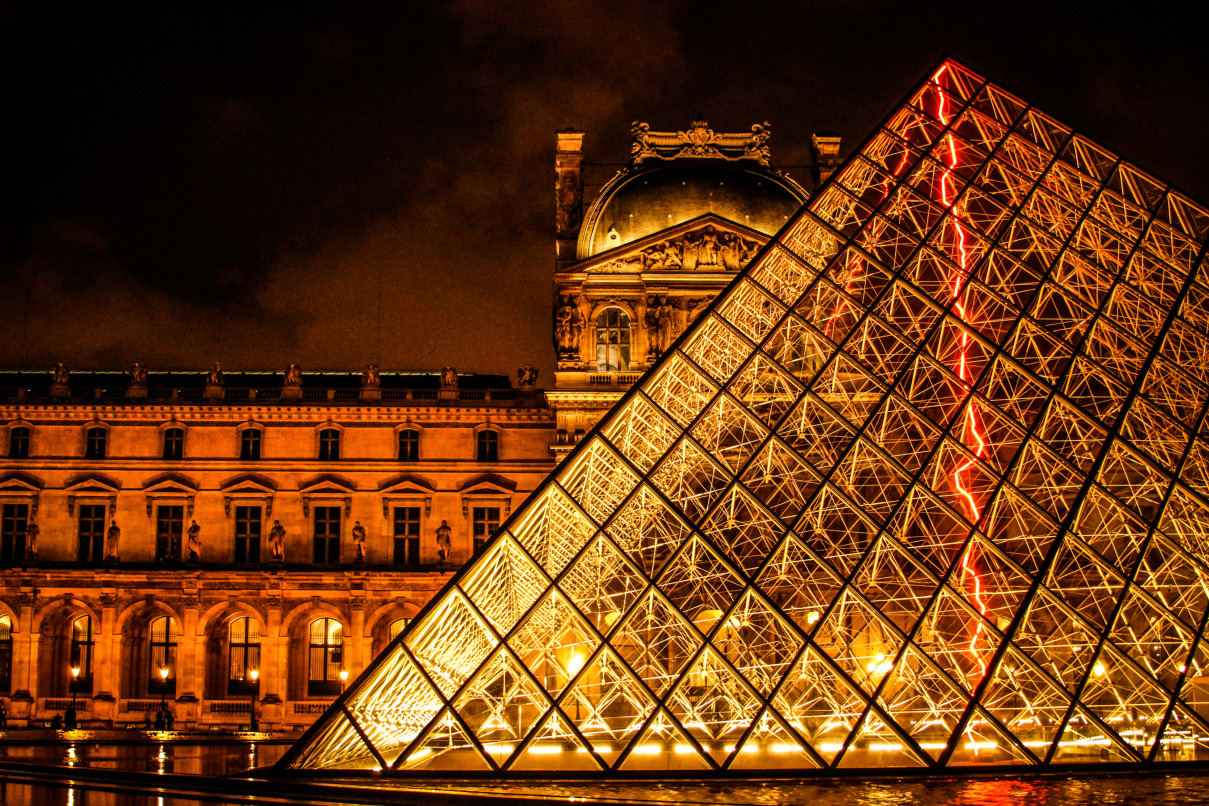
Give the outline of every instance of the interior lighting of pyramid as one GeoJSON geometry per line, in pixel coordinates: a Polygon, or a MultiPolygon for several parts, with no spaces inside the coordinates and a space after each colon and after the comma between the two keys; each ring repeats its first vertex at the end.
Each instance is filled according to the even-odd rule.
{"type": "MultiPolygon", "coordinates": [[[[958,265],[953,274],[953,307],[962,321],[968,321],[965,309],[961,301],[963,286],[969,274],[968,257],[965,244],[965,235],[955,197],[951,201],[949,185],[952,180],[952,172],[958,166],[958,149],[955,137],[950,130],[945,136],[948,160],[939,181],[941,205],[952,212],[952,223],[958,243],[958,265]]],[[[953,473],[953,484],[970,509],[971,523],[977,524],[981,518],[981,510],[974,498],[962,483],[962,476],[983,456],[986,446],[978,428],[972,393],[966,402],[964,427],[977,445],[973,458],[966,460],[953,473]]],[[[972,580],[975,602],[981,615],[985,617],[987,610],[981,598],[981,580],[971,563],[970,554],[974,544],[970,540],[962,556],[962,573],[972,580]]],[[[941,66],[932,79],[937,86],[937,117],[941,125],[946,127],[950,124],[945,93],[940,89],[939,80],[948,68],[947,64],[941,66]]],[[[972,387],[967,363],[968,335],[962,330],[957,375],[967,390],[972,387]]],[[[980,667],[980,678],[986,675],[986,665],[977,651],[977,643],[982,630],[982,621],[975,621],[968,650],[980,667]]]]}
{"type": "Polygon", "coordinates": [[[885,769],[1124,764],[1209,760],[1209,278],[1205,264],[1209,210],[956,62],[947,60],[925,78],[535,492],[283,757],[277,769],[297,773],[381,769],[383,775],[747,775],[885,769]]]}

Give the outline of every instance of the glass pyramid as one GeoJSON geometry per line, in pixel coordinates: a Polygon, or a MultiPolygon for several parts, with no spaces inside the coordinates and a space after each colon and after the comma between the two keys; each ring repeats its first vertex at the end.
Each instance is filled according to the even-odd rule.
{"type": "Polygon", "coordinates": [[[1209,212],[952,60],[942,62],[513,517],[498,534],[283,758],[281,768],[564,773],[762,771],[1173,761],[1208,758],[1209,442],[1203,435],[1209,392],[1209,277],[1204,261],[1209,212]]]}

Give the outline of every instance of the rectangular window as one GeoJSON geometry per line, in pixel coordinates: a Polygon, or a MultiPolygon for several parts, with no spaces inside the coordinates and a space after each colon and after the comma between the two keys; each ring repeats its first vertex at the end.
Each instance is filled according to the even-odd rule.
{"type": "Polygon", "coordinates": [[[29,508],[28,504],[4,504],[0,518],[0,567],[19,563],[24,558],[25,540],[25,533],[27,526],[29,508]]]}
{"type": "Polygon", "coordinates": [[[319,564],[338,564],[340,559],[340,541],[341,507],[320,506],[315,508],[314,523],[314,563],[319,564]]]}
{"type": "Polygon", "coordinates": [[[77,558],[79,562],[99,564],[103,561],[105,530],[106,505],[99,505],[83,504],[78,506],[79,516],[78,541],[78,553],[77,558]]]}
{"type": "Polygon", "coordinates": [[[156,534],[156,556],[158,562],[178,562],[181,558],[184,512],[184,507],[180,505],[164,505],[157,507],[156,534]]]}
{"type": "Polygon", "coordinates": [[[169,460],[179,460],[183,458],[183,452],[184,430],[177,428],[171,428],[164,431],[164,441],[163,458],[169,460]]]}
{"type": "Polygon", "coordinates": [[[261,433],[259,429],[255,428],[245,428],[241,433],[240,460],[258,461],[261,457],[261,433]]]}
{"type": "Polygon", "coordinates": [[[420,507],[394,507],[394,564],[399,565],[409,565],[416,566],[420,564],[420,507]]]}
{"type": "Polygon", "coordinates": [[[487,431],[479,432],[477,442],[477,460],[483,462],[493,462],[498,461],[498,435],[495,431],[487,431]]]}
{"type": "Polygon", "coordinates": [[[235,506],[235,535],[234,560],[235,564],[259,563],[262,525],[261,506],[235,506]]]}
{"type": "Polygon", "coordinates": [[[86,436],[86,445],[85,458],[90,459],[105,459],[107,451],[107,431],[105,428],[97,427],[88,429],[86,436]]]}
{"type": "Polygon", "coordinates": [[[399,432],[398,441],[398,460],[404,462],[415,462],[419,461],[418,455],[419,439],[419,432],[412,429],[408,429],[399,432]]]}
{"type": "Polygon", "coordinates": [[[338,461],[340,457],[340,432],[336,429],[326,429],[320,432],[320,440],[319,461],[338,461]]]}
{"type": "Polygon", "coordinates": [[[500,511],[498,507],[474,507],[472,513],[472,531],[474,551],[477,555],[500,524],[500,511]]]}
{"type": "Polygon", "coordinates": [[[10,430],[9,458],[14,458],[19,459],[28,458],[29,452],[29,442],[30,430],[25,427],[15,427],[10,430]]]}

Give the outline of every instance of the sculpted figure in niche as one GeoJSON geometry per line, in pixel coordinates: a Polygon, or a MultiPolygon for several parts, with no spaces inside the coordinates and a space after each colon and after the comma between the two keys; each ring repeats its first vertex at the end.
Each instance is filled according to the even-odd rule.
{"type": "Polygon", "coordinates": [[[220,365],[218,362],[214,362],[206,381],[206,386],[222,386],[225,382],[222,370],[220,365]]]}
{"type": "Polygon", "coordinates": [[[581,189],[577,184],[573,174],[561,174],[556,188],[557,226],[559,232],[571,232],[580,224],[580,211],[581,189]]]}
{"type": "Polygon", "coordinates": [[[187,531],[186,556],[187,561],[191,563],[200,563],[202,547],[200,536],[200,527],[194,519],[187,531]]]}
{"type": "Polygon", "coordinates": [[[378,388],[381,382],[378,364],[366,364],[366,367],[362,374],[362,386],[368,388],[378,388]]]}
{"type": "Polygon", "coordinates": [[[663,269],[668,270],[680,269],[683,265],[679,245],[665,241],[662,246],[663,250],[663,269]]]}
{"type": "Polygon", "coordinates": [[[435,533],[438,550],[438,562],[449,562],[451,551],[451,530],[446,520],[442,520],[440,527],[437,528],[435,533]]]}
{"type": "Polygon", "coordinates": [[[518,382],[520,387],[525,388],[531,388],[536,385],[538,374],[538,369],[530,365],[518,368],[518,382]]]}
{"type": "Polygon", "coordinates": [[[25,534],[25,552],[24,556],[27,561],[36,561],[38,553],[38,540],[40,532],[40,527],[32,519],[27,522],[25,534]]]}
{"type": "Polygon", "coordinates": [[[62,362],[57,363],[53,371],[53,382],[57,385],[66,385],[69,381],[69,371],[62,362]]]}
{"type": "Polygon", "coordinates": [[[555,332],[556,344],[559,354],[576,352],[578,345],[574,330],[574,322],[576,309],[567,298],[563,298],[562,303],[555,313],[555,332]]]}
{"type": "Polygon", "coordinates": [[[740,237],[733,235],[723,235],[720,251],[721,262],[724,268],[731,271],[737,271],[741,265],[740,251],[742,247],[740,237]]]}
{"type": "Polygon", "coordinates": [[[454,367],[447,366],[442,369],[440,377],[441,387],[447,389],[456,389],[458,385],[457,371],[454,367]]]}
{"type": "Polygon", "coordinates": [[[119,560],[121,530],[114,519],[107,531],[105,539],[105,562],[118,562],[119,560]]]}
{"type": "Polygon", "coordinates": [[[696,269],[699,261],[700,245],[698,241],[685,238],[683,249],[683,259],[682,266],[684,270],[691,271],[696,269]]]}
{"type": "Polygon", "coordinates": [[[279,520],[275,520],[269,536],[270,559],[274,562],[283,562],[284,556],[284,543],[286,531],[279,520]]]}
{"type": "Polygon", "coordinates": [[[147,371],[145,366],[139,362],[136,362],[130,372],[130,384],[137,387],[146,386],[147,382],[147,371]]]}
{"type": "Polygon", "coordinates": [[[362,565],[366,563],[366,550],[365,546],[366,536],[366,530],[357,520],[351,534],[355,544],[356,556],[354,562],[362,565]]]}
{"type": "Polygon", "coordinates": [[[296,364],[290,363],[285,374],[284,382],[286,386],[296,387],[301,386],[301,370],[296,364]]]}
{"type": "Polygon", "coordinates": [[[662,295],[648,310],[647,318],[652,352],[656,355],[661,355],[668,349],[673,339],[673,320],[674,310],[668,302],[667,295],[662,295]]]}

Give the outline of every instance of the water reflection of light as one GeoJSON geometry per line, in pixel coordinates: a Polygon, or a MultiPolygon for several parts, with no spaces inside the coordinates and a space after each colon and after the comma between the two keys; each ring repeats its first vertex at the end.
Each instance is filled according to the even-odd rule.
{"type": "Polygon", "coordinates": [[[161,744],[158,748],[158,752],[156,757],[157,767],[157,774],[164,774],[166,766],[167,755],[165,749],[165,745],[161,744]]]}
{"type": "Polygon", "coordinates": [[[74,788],[69,787],[67,791],[67,806],[75,806],[75,792],[74,788]]]}

